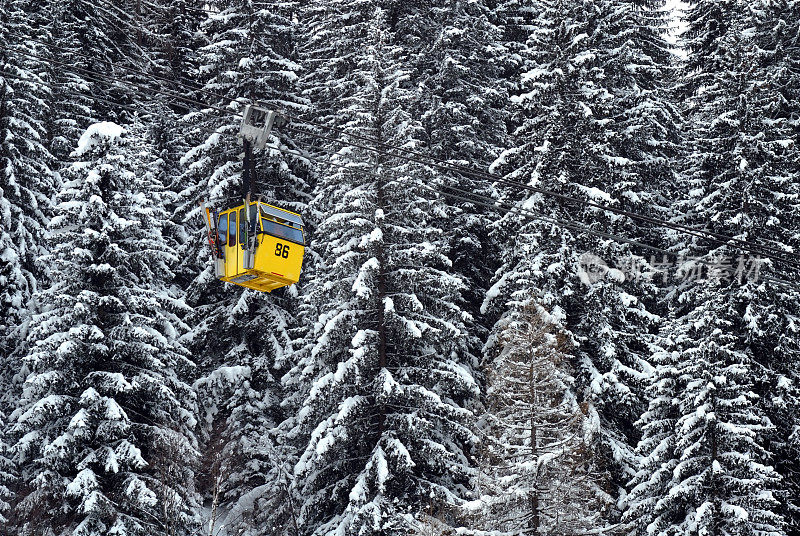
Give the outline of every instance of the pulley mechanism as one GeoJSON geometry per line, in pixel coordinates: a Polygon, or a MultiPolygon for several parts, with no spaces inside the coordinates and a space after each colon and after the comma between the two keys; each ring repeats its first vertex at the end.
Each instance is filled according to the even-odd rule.
{"type": "Polygon", "coordinates": [[[243,113],[243,117],[239,133],[239,137],[243,138],[246,142],[250,142],[255,149],[265,149],[272,127],[281,127],[285,120],[275,111],[252,105],[247,105],[243,113]]]}

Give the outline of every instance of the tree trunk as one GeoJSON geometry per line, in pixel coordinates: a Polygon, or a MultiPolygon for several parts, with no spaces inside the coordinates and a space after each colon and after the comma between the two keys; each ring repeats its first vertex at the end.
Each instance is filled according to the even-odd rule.
{"type": "MultiPolygon", "coordinates": [[[[529,380],[530,412],[530,429],[531,455],[534,463],[538,457],[538,438],[536,420],[536,396],[534,382],[535,382],[534,355],[535,350],[531,350],[531,356],[529,368],[529,380]]],[[[539,534],[540,522],[539,500],[538,489],[539,483],[537,478],[535,482],[533,491],[530,493],[529,504],[531,517],[529,523],[530,534],[539,534]]]]}

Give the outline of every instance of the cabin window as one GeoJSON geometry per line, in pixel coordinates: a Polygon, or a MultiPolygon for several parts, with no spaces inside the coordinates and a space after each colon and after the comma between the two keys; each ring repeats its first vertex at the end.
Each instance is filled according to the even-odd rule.
{"type": "Polygon", "coordinates": [[[303,234],[302,229],[286,226],[265,218],[262,218],[262,226],[264,232],[272,236],[303,245],[304,245],[303,234]]]}
{"type": "Polygon", "coordinates": [[[251,204],[250,209],[249,219],[251,227],[251,232],[254,233],[256,232],[256,228],[258,225],[259,218],[258,212],[258,208],[256,204],[251,204]]]}
{"type": "Polygon", "coordinates": [[[303,227],[302,219],[297,215],[270,205],[261,204],[261,210],[262,216],[281,223],[289,223],[294,227],[303,227]]]}
{"type": "Polygon", "coordinates": [[[236,236],[237,232],[236,219],[236,212],[234,211],[230,213],[229,232],[229,246],[236,246],[236,236]]]}
{"type": "Polygon", "coordinates": [[[245,238],[247,223],[245,220],[245,210],[243,207],[239,212],[239,243],[245,245],[245,238]]]}
{"type": "Polygon", "coordinates": [[[228,224],[228,214],[224,214],[219,217],[218,228],[218,243],[223,246],[227,244],[228,224]]]}

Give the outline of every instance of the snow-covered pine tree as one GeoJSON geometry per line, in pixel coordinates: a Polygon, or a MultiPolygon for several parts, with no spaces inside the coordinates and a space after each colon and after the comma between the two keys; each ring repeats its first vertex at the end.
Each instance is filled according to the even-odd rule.
{"type": "MultiPolygon", "coordinates": [[[[420,22],[410,26],[401,38],[409,50],[409,60],[418,94],[412,111],[420,120],[424,129],[424,149],[431,157],[449,164],[484,172],[507,144],[505,115],[509,83],[501,77],[508,66],[508,50],[502,45],[501,30],[493,24],[490,6],[483,0],[472,2],[449,1],[428,6],[419,16],[420,22]]],[[[450,238],[450,254],[453,261],[453,270],[463,276],[467,285],[464,307],[473,318],[469,330],[472,338],[473,352],[477,356],[488,331],[481,319],[479,308],[494,270],[499,262],[494,244],[488,237],[488,222],[496,216],[490,209],[462,200],[448,197],[449,215],[441,225],[450,238]]],[[[446,173],[439,170],[437,182],[491,198],[491,182],[477,174],[446,173]]]]}
{"type": "Polygon", "coordinates": [[[26,326],[31,312],[29,306],[33,295],[45,276],[45,272],[36,260],[46,251],[44,243],[45,226],[56,181],[50,169],[52,158],[46,147],[46,131],[44,125],[48,112],[47,105],[48,87],[42,82],[43,62],[36,58],[40,48],[28,38],[39,36],[38,13],[27,1],[5,1],[0,9],[4,15],[0,19],[0,519],[0,531],[11,532],[7,521],[16,498],[14,493],[16,473],[10,454],[7,419],[17,400],[24,368],[20,365],[19,356],[24,353],[26,326]]]}
{"type": "Polygon", "coordinates": [[[51,151],[60,162],[68,162],[70,153],[87,126],[96,120],[113,120],[121,122],[132,116],[130,112],[115,105],[133,103],[135,89],[118,81],[135,78],[119,67],[124,66],[138,68],[141,52],[135,42],[137,27],[134,15],[111,2],[100,0],[94,5],[84,0],[48,0],[42,11],[48,15],[42,24],[42,32],[49,45],[41,54],[48,65],[47,80],[52,86],[48,127],[51,151]]]}
{"type": "MultiPolygon", "coordinates": [[[[671,295],[674,318],[665,326],[672,357],[657,369],[655,387],[669,389],[672,402],[653,403],[647,415],[641,447],[650,467],[642,467],[630,500],[641,534],[784,534],[795,507],[791,463],[786,457],[796,453],[795,426],[783,423],[797,406],[797,290],[783,288],[761,278],[760,268],[790,279],[791,270],[778,261],[763,262],[718,242],[698,239],[673,244],[699,269],[686,268],[692,276],[679,281],[671,295]],[[658,479],[646,476],[652,467],[662,467],[658,479]],[[790,480],[783,479],[771,464],[776,462],[790,480]]],[[[783,47],[775,47],[783,17],[770,2],[696,2],[689,13],[688,59],[681,87],[691,128],[684,172],[679,183],[682,195],[674,208],[682,221],[754,243],[764,243],[786,252],[797,250],[797,241],[796,180],[797,146],[787,114],[779,112],[793,90],[778,81],[787,74],[783,47]]]]}
{"type": "Polygon", "coordinates": [[[296,534],[297,503],[291,489],[292,479],[292,451],[284,447],[281,432],[278,426],[282,417],[280,382],[273,377],[274,365],[271,357],[284,349],[263,349],[255,348],[251,355],[238,356],[244,365],[220,366],[196,382],[195,389],[201,402],[201,416],[203,420],[204,466],[200,481],[210,501],[210,515],[203,521],[210,529],[212,534],[233,532],[242,536],[257,536],[268,530],[275,534],[296,534]]]}
{"type": "MultiPolygon", "coordinates": [[[[198,483],[207,505],[218,504],[212,517],[253,535],[285,524],[287,509],[266,507],[287,471],[274,454],[280,450],[273,429],[284,419],[279,379],[289,363],[292,339],[289,333],[296,321],[298,288],[294,287],[266,294],[221,283],[214,278],[197,203],[204,198],[217,208],[242,202],[242,145],[237,136],[240,118],[233,113],[242,111],[245,103],[260,103],[272,109],[296,113],[300,107],[296,88],[299,66],[295,62],[295,2],[259,2],[218,0],[203,4],[211,12],[200,27],[209,42],[198,51],[199,99],[215,106],[232,110],[230,115],[211,110],[189,114],[181,126],[187,133],[183,175],[173,188],[179,192],[178,223],[186,228],[180,254],[186,261],[179,276],[195,313],[186,321],[193,326],[186,340],[197,360],[202,374],[195,385],[203,400],[200,432],[203,455],[203,472],[198,483]]],[[[269,149],[254,152],[253,196],[303,214],[309,195],[305,168],[296,158],[269,149]]],[[[279,129],[273,129],[273,142],[292,146],[279,129]]]]}
{"type": "Polygon", "coordinates": [[[114,123],[97,123],[85,132],[72,156],[77,161],[66,170],[64,190],[59,194],[48,236],[53,251],[44,259],[51,271],[53,284],[36,293],[37,311],[32,320],[26,361],[30,371],[18,407],[11,416],[15,460],[20,470],[19,500],[13,518],[20,535],[69,534],[88,536],[111,534],[129,535],[186,534],[192,529],[196,514],[191,471],[196,454],[194,435],[194,397],[190,386],[182,380],[192,365],[177,338],[184,329],[176,313],[182,306],[170,296],[167,285],[176,256],[160,237],[165,216],[158,199],[163,188],[148,170],[149,152],[137,127],[129,134],[114,123]]]}
{"type": "MultiPolygon", "coordinates": [[[[799,237],[790,231],[800,225],[800,214],[795,200],[800,197],[800,94],[800,2],[787,0],[764,1],[763,8],[755,11],[756,42],[759,51],[755,101],[761,121],[753,127],[763,127],[768,164],[763,171],[756,171],[753,176],[765,175],[771,179],[762,186],[761,192],[772,194],[771,202],[773,213],[781,214],[781,236],[778,242],[784,250],[797,251],[799,237]]],[[[783,480],[776,495],[781,504],[781,511],[787,522],[787,534],[800,534],[800,432],[795,417],[800,411],[800,347],[796,320],[800,314],[800,290],[785,289],[769,296],[766,302],[754,306],[752,315],[762,319],[761,328],[749,334],[756,353],[765,359],[772,377],[763,387],[762,399],[766,404],[766,410],[776,428],[773,436],[769,438],[775,466],[783,480]]],[[[758,235],[765,240],[776,238],[770,230],[758,235]]]]}
{"type": "Polygon", "coordinates": [[[508,327],[500,336],[502,349],[487,371],[486,412],[482,419],[482,429],[485,435],[477,492],[479,499],[468,504],[473,510],[471,528],[496,534],[589,534],[602,525],[604,512],[611,507],[610,498],[602,491],[605,475],[592,455],[592,427],[587,424],[587,405],[581,406],[573,395],[574,387],[567,352],[572,349],[541,307],[532,306],[521,315],[521,319],[508,327]]]}
{"type": "MultiPolygon", "coordinates": [[[[492,167],[508,179],[602,205],[652,214],[663,202],[657,192],[671,181],[670,160],[675,149],[678,116],[666,96],[669,57],[658,12],[663,3],[612,0],[577,2],[559,0],[539,3],[520,2],[516,18],[506,4],[503,16],[508,20],[529,20],[531,12],[537,13],[522,58],[525,63],[513,103],[517,128],[511,132],[512,146],[492,167]]],[[[618,496],[635,470],[637,431],[632,425],[644,410],[643,395],[652,339],[660,321],[654,304],[659,292],[655,282],[646,278],[649,252],[583,231],[607,232],[659,244],[659,234],[629,219],[562,199],[503,186],[501,200],[555,219],[578,221],[582,227],[567,227],[510,213],[492,231],[504,242],[503,263],[497,272],[484,307],[499,320],[485,348],[490,357],[495,350],[497,335],[533,301],[543,304],[575,343],[576,398],[589,402],[599,425],[597,452],[607,461],[618,496]],[[598,280],[580,267],[593,262],[612,269],[598,280]]]]}
{"type": "Polygon", "coordinates": [[[16,472],[11,456],[6,416],[12,411],[19,395],[21,378],[25,372],[18,357],[25,352],[25,333],[31,312],[29,306],[37,288],[44,284],[45,270],[36,261],[46,250],[44,239],[46,222],[56,181],[50,169],[53,160],[46,146],[46,133],[44,125],[48,112],[47,105],[48,88],[41,80],[42,62],[32,55],[39,53],[39,47],[27,39],[38,35],[37,13],[25,2],[8,0],[0,8],[0,84],[0,532],[11,534],[12,507],[16,501],[16,472]]]}
{"type": "Polygon", "coordinates": [[[43,272],[36,265],[35,259],[45,251],[42,240],[51,198],[55,189],[55,180],[50,168],[52,158],[46,147],[46,132],[44,124],[48,113],[48,87],[42,82],[43,62],[31,56],[39,53],[39,47],[27,38],[37,36],[36,13],[26,12],[27,3],[19,1],[9,1],[2,6],[3,16],[0,23],[0,144],[0,372],[6,380],[18,372],[15,367],[7,368],[6,358],[17,350],[20,340],[25,338],[20,332],[21,325],[26,319],[26,308],[43,272]]]}
{"type": "MultiPolygon", "coordinates": [[[[319,314],[309,337],[313,344],[298,370],[314,382],[300,410],[297,433],[306,445],[294,472],[304,503],[300,512],[303,534],[392,534],[410,530],[421,511],[444,515],[464,496],[472,472],[467,455],[475,440],[467,425],[472,413],[465,409],[478,392],[471,374],[462,304],[463,279],[450,273],[446,236],[437,224],[446,213],[446,204],[424,185],[432,180],[430,171],[365,151],[331,143],[326,149],[335,153],[331,165],[321,167],[320,184],[312,208],[320,215],[313,245],[320,258],[309,296],[319,314]]],[[[318,69],[308,91],[322,121],[354,135],[367,136],[392,145],[419,147],[423,132],[420,120],[410,114],[414,89],[402,60],[409,51],[400,46],[405,29],[414,27],[421,6],[400,2],[348,1],[334,0],[312,6],[307,24],[312,38],[307,61],[318,69]]]]}
{"type": "Polygon", "coordinates": [[[677,353],[664,350],[655,353],[652,359],[654,370],[648,387],[645,392],[649,399],[648,407],[637,424],[642,429],[642,438],[637,446],[639,463],[636,474],[629,485],[630,492],[626,500],[626,507],[623,518],[624,526],[632,535],[645,535],[654,527],[669,527],[673,520],[673,512],[666,508],[664,498],[668,496],[673,483],[673,473],[678,463],[676,455],[676,426],[680,415],[678,406],[677,353]]]}
{"type": "Polygon", "coordinates": [[[726,535],[765,534],[778,536],[784,534],[783,523],[773,491],[780,477],[769,464],[769,454],[761,444],[773,425],[760,412],[754,379],[761,377],[747,352],[737,348],[740,338],[731,314],[735,308],[726,292],[714,281],[704,280],[703,304],[695,308],[671,327],[678,354],[657,368],[654,391],[656,395],[644,417],[644,438],[639,446],[644,460],[630,497],[629,520],[635,523],[636,534],[665,535],[678,533],[690,535],[713,533],[726,535]]]}

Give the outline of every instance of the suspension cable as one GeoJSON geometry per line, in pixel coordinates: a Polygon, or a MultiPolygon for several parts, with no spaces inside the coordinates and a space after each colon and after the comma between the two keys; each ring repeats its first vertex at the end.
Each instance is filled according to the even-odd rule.
{"type": "MultiPolygon", "coordinates": [[[[241,116],[232,109],[219,107],[198,101],[167,90],[154,88],[126,80],[119,80],[111,78],[106,75],[94,73],[90,71],[72,66],[31,53],[14,50],[0,44],[0,48],[14,54],[18,54],[52,62],[68,71],[84,75],[94,80],[109,83],[117,83],[126,84],[142,90],[148,89],[166,96],[179,99],[184,102],[207,109],[216,110],[234,117],[241,116]]],[[[284,127],[288,130],[292,130],[321,139],[331,141],[345,145],[361,148],[387,157],[400,159],[426,166],[430,166],[439,169],[466,174],[453,166],[429,163],[415,157],[390,153],[376,148],[344,141],[335,138],[290,127],[284,127]]],[[[739,247],[739,249],[752,254],[760,255],[769,259],[796,267],[800,267],[797,263],[791,260],[765,253],[764,250],[759,251],[760,245],[741,240],[739,241],[748,247],[739,247]]],[[[648,249],[654,249],[674,256],[674,253],[634,241],[638,247],[644,247],[648,249]]],[[[631,239],[608,234],[607,238],[626,243],[630,243],[631,239]]],[[[702,233],[703,231],[691,229],[683,232],[689,234],[702,233]]],[[[611,209],[597,204],[597,208],[604,210],[611,209]]],[[[564,194],[544,191],[549,194],[561,196],[564,194]]],[[[522,183],[517,183],[509,180],[515,185],[525,187],[522,183]]],[[[486,173],[480,173],[479,175],[497,176],[486,173]]],[[[571,225],[579,225],[573,221],[571,225]]],[[[350,137],[359,137],[354,134],[350,137]]],[[[579,202],[584,200],[573,199],[579,202]]],[[[492,207],[497,206],[493,203],[492,207]]],[[[706,238],[704,235],[699,237],[706,238]]],[[[731,238],[731,240],[740,240],[731,238]]]]}
{"type": "MultiPolygon", "coordinates": [[[[563,220],[547,216],[527,208],[521,207],[453,186],[443,184],[438,186],[449,191],[444,191],[416,179],[414,184],[448,197],[498,211],[505,214],[512,213],[519,215],[527,219],[535,219],[555,226],[568,228],[581,233],[586,233],[620,243],[625,243],[680,260],[682,255],[669,250],[610,233],[591,229],[580,223],[569,220],[563,220]]],[[[355,169],[346,165],[318,158],[306,152],[295,151],[284,147],[269,145],[267,148],[310,161],[316,162],[323,165],[330,165],[352,173],[376,179],[386,180],[375,172],[359,169],[355,169]]],[[[785,280],[764,275],[760,275],[764,280],[790,288],[800,288],[800,286],[785,280]]],[[[696,262],[717,269],[721,268],[718,263],[699,257],[691,258],[691,262],[696,262]]],[[[337,153],[316,147],[315,149],[331,156],[338,156],[337,153]]],[[[414,181],[412,177],[400,177],[397,181],[407,180],[414,181]]]]}
{"type": "MultiPolygon", "coordinates": [[[[773,247],[704,229],[679,224],[630,211],[597,203],[505,178],[499,175],[470,168],[462,165],[454,164],[444,159],[409,149],[395,146],[374,138],[348,132],[342,129],[294,116],[282,109],[281,114],[293,121],[324,129],[355,139],[359,139],[389,149],[400,151],[410,156],[394,154],[361,144],[356,144],[302,129],[295,129],[296,132],[386,155],[425,165],[430,165],[442,171],[447,171],[523,189],[569,202],[621,215],[658,226],[668,228],[697,238],[710,239],[722,244],[731,245],[749,253],[769,257],[774,260],[800,268],[800,255],[773,247]],[[787,259],[786,254],[799,259],[798,261],[787,259]],[[425,159],[434,163],[425,163],[425,159]]],[[[233,110],[206,104],[173,92],[163,93],[190,103],[231,114],[233,110]]],[[[122,66],[125,70],[171,82],[179,86],[192,87],[181,82],[171,81],[165,77],[122,66]]],[[[191,89],[220,99],[232,102],[237,100],[207,90],[198,86],[191,89]]],[[[234,112],[234,118],[242,115],[234,112]]],[[[43,44],[47,43],[32,39],[43,44]]]]}

